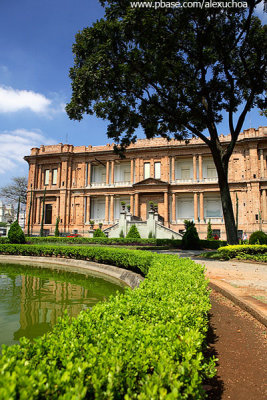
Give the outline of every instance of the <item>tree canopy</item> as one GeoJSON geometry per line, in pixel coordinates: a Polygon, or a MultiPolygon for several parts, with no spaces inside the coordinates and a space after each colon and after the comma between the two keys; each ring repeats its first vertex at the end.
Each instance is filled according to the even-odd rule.
{"type": "Polygon", "coordinates": [[[266,60],[267,48],[266,27],[262,26],[261,21],[253,14],[255,7],[261,1],[250,1],[248,8],[178,8],[131,8],[129,0],[109,0],[101,2],[105,7],[105,17],[77,34],[73,50],[75,56],[74,65],[70,72],[72,83],[72,98],[66,109],[70,119],[82,120],[83,114],[94,114],[109,121],[107,133],[121,149],[136,139],[136,128],[142,127],[148,139],[158,135],[168,138],[186,139],[196,136],[202,139],[210,148],[217,169],[226,226],[231,227],[228,233],[232,243],[237,241],[236,231],[227,181],[228,163],[247,113],[257,104],[261,109],[267,108],[261,95],[266,88],[266,60]],[[231,141],[226,145],[220,143],[217,126],[223,119],[227,115],[231,141]]]}
{"type": "Polygon", "coordinates": [[[20,201],[22,204],[26,204],[27,198],[27,178],[25,177],[14,177],[11,184],[4,186],[0,188],[0,196],[1,196],[13,202],[18,203],[20,197],[20,201]]]}

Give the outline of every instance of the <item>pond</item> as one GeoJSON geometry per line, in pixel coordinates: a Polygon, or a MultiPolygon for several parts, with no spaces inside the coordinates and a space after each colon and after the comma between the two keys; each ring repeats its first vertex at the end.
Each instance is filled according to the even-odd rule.
{"type": "Polygon", "coordinates": [[[9,345],[19,343],[19,338],[25,336],[30,339],[37,337],[45,333],[51,329],[58,319],[66,310],[69,316],[74,317],[78,315],[81,310],[90,308],[98,302],[107,299],[110,295],[114,294],[118,291],[122,292],[125,286],[118,281],[111,278],[105,278],[96,276],[89,272],[76,268],[72,269],[73,272],[66,271],[66,267],[60,266],[43,267],[41,264],[33,266],[18,264],[0,263],[0,346],[3,344],[9,345]]]}

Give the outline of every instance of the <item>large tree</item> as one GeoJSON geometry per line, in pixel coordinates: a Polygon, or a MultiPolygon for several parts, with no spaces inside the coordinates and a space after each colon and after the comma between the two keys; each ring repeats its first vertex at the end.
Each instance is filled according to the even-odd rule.
{"type": "Polygon", "coordinates": [[[8,185],[4,186],[0,188],[0,196],[5,198],[12,202],[13,203],[17,203],[19,202],[23,204],[26,204],[27,198],[27,178],[25,177],[13,177],[12,179],[12,183],[8,185]]]}
{"type": "Polygon", "coordinates": [[[109,0],[101,2],[105,8],[105,17],[77,34],[73,50],[75,57],[74,66],[70,71],[73,92],[71,101],[66,108],[68,114],[71,119],[81,120],[84,113],[91,114],[95,113],[98,117],[109,120],[108,137],[113,138],[120,148],[124,148],[136,139],[135,130],[141,126],[149,139],[157,135],[181,139],[187,139],[193,136],[201,138],[210,148],[217,171],[228,243],[237,243],[237,234],[228,182],[228,164],[246,115],[256,104],[264,109],[262,97],[266,83],[266,27],[262,26],[261,21],[253,14],[255,7],[260,1],[250,1],[248,8],[159,8],[131,8],[129,0],[109,0]],[[221,142],[216,128],[223,119],[227,117],[231,136],[230,142],[226,144],[221,142]]]}

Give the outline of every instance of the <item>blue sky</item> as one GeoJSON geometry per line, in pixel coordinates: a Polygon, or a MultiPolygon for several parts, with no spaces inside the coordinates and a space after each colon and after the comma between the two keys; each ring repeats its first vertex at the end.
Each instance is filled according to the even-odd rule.
{"type": "MultiPolygon", "coordinates": [[[[68,75],[69,69],[73,64],[72,46],[77,32],[102,17],[104,13],[102,8],[97,0],[0,0],[0,154],[0,186],[9,184],[12,177],[27,175],[28,171],[27,163],[23,160],[23,156],[29,154],[31,147],[62,142],[77,145],[95,145],[109,143],[105,133],[107,123],[93,116],[87,116],[80,122],[69,120],[64,109],[71,96],[71,84],[68,75]]],[[[266,124],[266,119],[259,116],[258,110],[254,110],[248,115],[243,128],[256,127],[266,124]]],[[[219,127],[220,133],[228,134],[227,123],[223,124],[219,127]]],[[[261,7],[259,11],[262,16],[261,7]]],[[[264,17],[266,23],[266,13],[264,17]]]]}

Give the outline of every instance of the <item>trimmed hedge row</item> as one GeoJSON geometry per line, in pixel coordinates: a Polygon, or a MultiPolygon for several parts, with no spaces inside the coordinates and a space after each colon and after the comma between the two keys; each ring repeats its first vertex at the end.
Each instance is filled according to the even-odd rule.
{"type": "MultiPolygon", "coordinates": [[[[142,238],[138,239],[128,238],[117,238],[97,237],[93,238],[77,237],[72,238],[64,237],[54,237],[26,237],[27,243],[34,244],[46,243],[59,244],[84,244],[119,245],[138,245],[149,246],[147,245],[156,246],[167,246],[175,248],[181,248],[182,240],[176,239],[161,239],[147,238],[149,239],[142,238]]],[[[201,248],[216,249],[227,244],[227,242],[218,240],[200,240],[201,248]]],[[[8,238],[0,238],[0,243],[8,243],[8,238]]]]}
{"type": "Polygon", "coordinates": [[[227,260],[232,258],[251,259],[266,260],[267,260],[267,245],[230,245],[232,246],[227,246],[219,248],[218,251],[221,257],[227,260]]]}
{"type": "Polygon", "coordinates": [[[38,256],[61,257],[85,260],[90,260],[96,262],[108,264],[127,269],[146,275],[152,260],[153,254],[150,252],[116,248],[100,247],[59,246],[39,245],[32,245],[6,244],[0,244],[0,253],[7,254],[29,256],[38,256]]]}
{"type": "MultiPolygon", "coordinates": [[[[60,320],[51,333],[37,339],[32,343],[26,339],[22,339],[21,344],[9,347],[4,346],[0,366],[0,388],[2,399],[73,399],[124,400],[137,399],[141,400],[154,399],[200,399],[204,398],[203,379],[215,375],[215,360],[206,360],[203,355],[208,324],[207,316],[210,306],[207,284],[203,272],[203,267],[188,259],[180,259],[176,256],[147,254],[144,252],[123,250],[120,264],[127,268],[129,258],[137,262],[139,258],[147,257],[147,266],[149,270],[146,278],[139,288],[134,290],[129,289],[123,294],[110,298],[108,302],[99,303],[90,310],[82,311],[76,319],[71,320],[66,316],[60,320]]],[[[2,245],[0,251],[12,252],[12,248],[24,254],[23,248],[37,248],[37,246],[20,246],[2,245]]],[[[74,247],[75,257],[84,258],[88,249],[74,247]]],[[[112,263],[114,250],[101,248],[112,263]]],[[[59,250],[64,251],[54,247],[55,255],[59,250]]]]}

